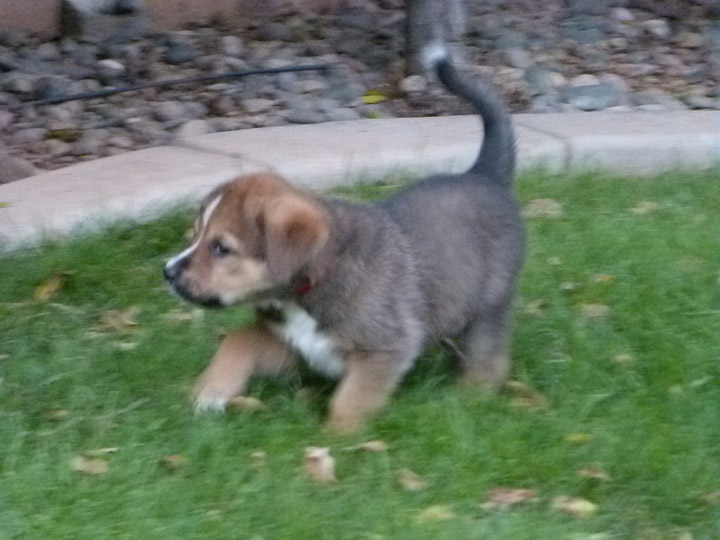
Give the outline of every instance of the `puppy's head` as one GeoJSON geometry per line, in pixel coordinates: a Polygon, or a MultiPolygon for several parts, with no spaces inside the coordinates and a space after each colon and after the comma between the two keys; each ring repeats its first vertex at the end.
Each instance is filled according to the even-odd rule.
{"type": "Polygon", "coordinates": [[[203,201],[195,226],[194,237],[189,247],[169,260],[164,269],[164,276],[174,290],[185,299],[205,306],[224,306],[261,297],[277,287],[286,285],[298,274],[309,267],[327,241],[329,234],[328,218],[322,206],[308,195],[292,187],[280,178],[269,175],[254,175],[243,177],[215,189],[203,201]]]}

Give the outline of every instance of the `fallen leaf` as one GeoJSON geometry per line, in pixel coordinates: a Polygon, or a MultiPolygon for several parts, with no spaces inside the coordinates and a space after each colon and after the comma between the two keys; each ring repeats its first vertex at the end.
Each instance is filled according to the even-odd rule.
{"type": "Polygon", "coordinates": [[[106,461],[98,458],[86,458],[82,456],[75,456],[71,461],[71,468],[76,471],[92,475],[96,475],[105,474],[108,470],[108,465],[106,461]]]}
{"type": "Polygon", "coordinates": [[[136,319],[142,309],[136,305],[123,310],[110,310],[103,313],[100,318],[99,328],[104,331],[117,332],[127,331],[133,329],[139,325],[136,320],[136,319]]]}
{"type": "Polygon", "coordinates": [[[577,283],[569,281],[567,281],[560,284],[559,289],[562,292],[572,292],[578,289],[579,285],[577,283]]]}
{"type": "Polygon", "coordinates": [[[524,383],[519,381],[508,381],[505,385],[507,389],[513,396],[510,401],[511,405],[532,410],[540,410],[547,409],[549,405],[548,400],[536,390],[524,383]]]}
{"type": "Polygon", "coordinates": [[[189,311],[184,310],[180,309],[174,309],[162,315],[164,316],[162,317],[170,321],[177,322],[185,322],[198,321],[203,319],[205,314],[204,310],[198,309],[193,309],[189,311]]]}
{"type": "Polygon", "coordinates": [[[120,350],[125,351],[129,351],[135,349],[139,344],[135,342],[113,342],[113,345],[120,350]]]}
{"type": "Polygon", "coordinates": [[[609,481],[610,477],[608,473],[601,469],[594,467],[587,467],[589,468],[584,468],[577,471],[577,474],[584,477],[591,478],[604,481],[609,481]]]}
{"type": "Polygon", "coordinates": [[[609,315],[610,311],[610,307],[606,305],[602,304],[581,304],[580,309],[581,315],[586,318],[600,318],[609,315]]]}
{"type": "Polygon", "coordinates": [[[641,215],[660,209],[662,207],[659,203],[651,201],[644,201],[637,203],[638,204],[629,211],[636,214],[641,215]]]}
{"type": "Polygon", "coordinates": [[[63,409],[55,409],[50,411],[49,411],[47,415],[50,420],[58,421],[64,419],[70,415],[70,411],[63,409]]]}
{"type": "Polygon", "coordinates": [[[266,465],[267,455],[265,451],[261,450],[257,450],[250,453],[250,457],[252,462],[251,464],[253,468],[258,469],[262,468],[266,465]]]}
{"type": "Polygon", "coordinates": [[[106,447],[108,448],[103,448],[91,450],[83,452],[84,455],[88,457],[98,457],[112,453],[118,452],[119,448],[117,447],[106,447]]]}
{"type": "Polygon", "coordinates": [[[513,506],[525,503],[533,503],[538,501],[535,490],[530,489],[498,487],[490,490],[487,501],[481,505],[484,510],[505,510],[513,506]]]}
{"type": "Polygon", "coordinates": [[[627,353],[623,353],[614,356],[612,360],[615,364],[625,365],[629,364],[635,361],[634,355],[627,353]]]}
{"type": "Polygon", "coordinates": [[[247,412],[263,410],[267,409],[267,406],[260,400],[256,398],[248,396],[238,396],[228,401],[227,409],[238,412],[247,412]]]}
{"type": "Polygon", "coordinates": [[[161,463],[163,466],[170,470],[177,470],[185,466],[187,462],[187,457],[177,454],[169,455],[162,458],[161,463]]]}
{"type": "Polygon", "coordinates": [[[375,104],[380,103],[386,100],[388,96],[386,96],[380,92],[371,90],[366,93],[363,97],[363,102],[366,104],[375,104]]]}
{"type": "Polygon", "coordinates": [[[11,203],[2,201],[0,201],[0,208],[7,208],[11,206],[11,203]]]}
{"type": "Polygon", "coordinates": [[[558,496],[552,499],[552,509],[579,518],[588,518],[597,512],[597,505],[585,499],[566,496],[558,496]]]}
{"type": "Polygon", "coordinates": [[[50,278],[38,287],[36,289],[34,295],[35,299],[42,301],[48,301],[58,294],[67,281],[67,278],[73,273],[68,271],[63,271],[55,274],[50,278]]]}
{"type": "Polygon", "coordinates": [[[608,274],[597,274],[591,277],[591,282],[599,284],[609,284],[616,280],[616,276],[608,274]]]}
{"type": "Polygon", "coordinates": [[[305,451],[305,469],[310,478],[315,481],[322,484],[328,484],[336,481],[335,472],[335,460],[330,454],[330,449],[326,447],[307,447],[305,451]]]}
{"type": "Polygon", "coordinates": [[[528,315],[539,317],[543,316],[546,310],[549,306],[549,302],[546,300],[540,299],[536,299],[530,301],[526,304],[524,309],[524,313],[528,315]]]}
{"type": "Polygon", "coordinates": [[[456,516],[447,505],[434,505],[426,508],[419,513],[416,518],[418,522],[423,523],[442,521],[448,520],[453,518],[456,516]]]}
{"type": "Polygon", "coordinates": [[[346,448],[345,450],[350,451],[380,452],[386,452],[389,448],[387,443],[381,440],[375,440],[362,443],[358,445],[346,448]]]}
{"type": "Polygon", "coordinates": [[[591,434],[587,433],[574,433],[568,434],[565,438],[566,442],[578,443],[582,443],[587,442],[593,439],[595,437],[591,434]]]}
{"type": "Polygon", "coordinates": [[[408,469],[399,469],[396,474],[396,478],[398,483],[404,490],[414,492],[421,491],[427,488],[428,482],[423,477],[408,469]]]}
{"type": "Polygon", "coordinates": [[[546,198],[530,200],[523,210],[523,216],[528,219],[540,217],[555,218],[561,217],[563,214],[562,204],[552,199],[546,198]]]}

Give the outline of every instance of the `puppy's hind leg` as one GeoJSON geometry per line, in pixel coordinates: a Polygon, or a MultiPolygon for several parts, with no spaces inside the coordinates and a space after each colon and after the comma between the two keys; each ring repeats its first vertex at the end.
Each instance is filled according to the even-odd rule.
{"type": "Polygon", "coordinates": [[[356,432],[362,427],[365,420],[383,407],[409,366],[410,362],[400,361],[387,353],[367,353],[365,354],[354,354],[346,359],[346,372],[332,398],[327,426],[332,431],[339,434],[350,434],[356,432]]]}
{"type": "Polygon", "coordinates": [[[484,313],[479,315],[469,323],[459,338],[460,360],[464,381],[471,384],[479,384],[493,390],[499,388],[507,379],[510,371],[509,348],[510,318],[509,307],[501,310],[493,310],[492,314],[484,313]]]}
{"type": "Polygon", "coordinates": [[[252,375],[276,375],[295,366],[296,360],[291,350],[264,327],[256,325],[232,333],[226,336],[211,362],[196,383],[194,390],[195,407],[197,412],[212,411],[223,411],[230,400],[244,392],[252,375]]]}

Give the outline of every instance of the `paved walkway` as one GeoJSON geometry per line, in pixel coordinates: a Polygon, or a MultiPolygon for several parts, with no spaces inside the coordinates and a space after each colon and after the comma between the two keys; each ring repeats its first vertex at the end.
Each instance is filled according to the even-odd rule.
{"type": "MultiPolygon", "coordinates": [[[[123,218],[147,219],[180,202],[196,200],[217,184],[244,173],[271,169],[302,186],[319,190],[343,184],[374,179],[395,169],[423,173],[435,170],[461,171],[473,161],[478,149],[481,129],[475,116],[373,120],[276,127],[210,134],[181,140],[172,146],[151,148],[75,165],[0,186],[0,251],[27,244],[43,237],[53,237],[123,218]]],[[[649,174],[672,168],[705,168],[720,165],[720,111],[660,113],[604,112],[513,116],[518,142],[518,160],[520,170],[541,166],[557,173],[592,166],[621,173],[649,174]]]]}

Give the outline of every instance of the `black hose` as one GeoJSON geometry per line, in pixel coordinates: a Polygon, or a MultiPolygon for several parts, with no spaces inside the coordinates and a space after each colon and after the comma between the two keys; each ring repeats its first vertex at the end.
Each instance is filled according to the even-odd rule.
{"type": "Polygon", "coordinates": [[[119,87],[83,93],[24,102],[8,106],[7,109],[12,110],[33,106],[39,106],[55,104],[78,100],[84,100],[147,89],[202,82],[215,82],[230,79],[243,78],[247,76],[288,72],[309,71],[327,71],[333,66],[329,64],[316,64],[318,65],[294,66],[231,72],[214,75],[200,76],[147,83],[131,86],[119,87]]]}

